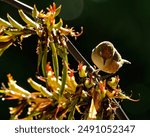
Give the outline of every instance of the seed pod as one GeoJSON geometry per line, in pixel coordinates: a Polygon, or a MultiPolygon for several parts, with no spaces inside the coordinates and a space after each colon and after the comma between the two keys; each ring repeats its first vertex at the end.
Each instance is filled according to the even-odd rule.
{"type": "Polygon", "coordinates": [[[28,82],[32,87],[34,89],[40,92],[41,92],[41,94],[45,97],[52,97],[52,95],[46,88],[32,80],[30,77],[27,81],[28,81],[28,82]]]}
{"type": "Polygon", "coordinates": [[[8,27],[12,26],[10,23],[1,18],[0,19],[0,26],[8,27]]]}
{"type": "Polygon", "coordinates": [[[7,13],[7,17],[11,25],[16,28],[20,30],[24,29],[24,27],[15,20],[8,14],[7,13]]]}
{"type": "Polygon", "coordinates": [[[9,73],[7,76],[9,81],[8,85],[10,89],[11,90],[18,93],[22,94],[22,96],[27,96],[28,97],[31,93],[28,91],[17,85],[15,79],[14,81],[12,77],[9,73]]]}
{"type": "Polygon", "coordinates": [[[39,14],[39,12],[36,7],[36,6],[35,4],[32,12],[32,16],[33,18],[37,18],[39,14]]]}
{"type": "Polygon", "coordinates": [[[61,6],[62,8],[61,4],[56,10],[55,17],[58,16],[61,10],[61,6]]]}
{"type": "Polygon", "coordinates": [[[5,42],[3,43],[8,42],[12,39],[12,36],[6,35],[2,36],[4,35],[0,36],[0,42],[5,42]]]}
{"type": "Polygon", "coordinates": [[[29,26],[33,27],[37,29],[39,28],[39,24],[34,21],[27,16],[23,11],[24,10],[18,10],[20,16],[25,23],[29,26]]]}

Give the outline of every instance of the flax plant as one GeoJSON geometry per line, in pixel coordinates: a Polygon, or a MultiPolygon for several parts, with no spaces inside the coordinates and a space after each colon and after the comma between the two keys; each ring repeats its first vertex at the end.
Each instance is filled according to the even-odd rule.
{"type": "Polygon", "coordinates": [[[36,52],[38,56],[37,61],[37,67],[36,74],[37,80],[33,80],[33,78],[28,78],[27,81],[33,89],[31,92],[17,85],[17,81],[14,80],[11,74],[7,74],[8,80],[8,88],[4,84],[0,91],[2,100],[12,100],[17,101],[16,106],[10,107],[10,112],[11,116],[10,119],[49,119],[53,120],[59,119],[59,120],[90,119],[115,119],[115,112],[117,108],[117,104],[112,100],[115,98],[122,100],[122,99],[126,99],[134,101],[138,101],[132,99],[123,92],[120,87],[119,84],[120,79],[119,76],[114,76],[97,80],[94,74],[87,71],[87,66],[80,62],[77,68],[71,69],[69,65],[68,59],[67,40],[66,36],[69,37],[74,37],[75,39],[82,34],[83,30],[81,26],[81,32],[76,32],[73,27],[63,26],[63,19],[59,18],[58,16],[61,10],[61,6],[56,8],[56,4],[54,3],[47,8],[47,12],[37,10],[35,5],[32,12],[32,18],[28,17],[20,8],[18,11],[19,15],[26,25],[21,24],[8,14],[7,15],[8,21],[0,18],[0,56],[11,46],[17,43],[21,43],[24,39],[32,35],[37,35],[38,39],[36,52]],[[37,82],[39,80],[43,82],[42,85],[37,82]],[[51,57],[51,62],[47,59],[51,57]],[[57,23],[56,20],[60,20],[57,23]]]}

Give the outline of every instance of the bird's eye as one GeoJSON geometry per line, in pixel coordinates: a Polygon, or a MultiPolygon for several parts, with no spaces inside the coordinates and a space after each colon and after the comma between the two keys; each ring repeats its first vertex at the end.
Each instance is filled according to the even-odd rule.
{"type": "Polygon", "coordinates": [[[99,52],[100,56],[103,56],[103,52],[101,51],[99,52]]]}

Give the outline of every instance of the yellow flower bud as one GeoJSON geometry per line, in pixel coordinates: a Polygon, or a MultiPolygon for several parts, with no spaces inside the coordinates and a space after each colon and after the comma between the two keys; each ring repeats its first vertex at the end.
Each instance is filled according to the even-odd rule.
{"type": "Polygon", "coordinates": [[[79,76],[82,77],[82,78],[87,76],[86,67],[88,67],[82,64],[79,64],[78,68],[79,72],[79,76]]]}

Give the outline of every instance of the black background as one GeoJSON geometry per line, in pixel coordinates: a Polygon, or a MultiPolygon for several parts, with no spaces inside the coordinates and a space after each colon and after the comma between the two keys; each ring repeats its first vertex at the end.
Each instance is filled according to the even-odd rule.
{"type": "MultiPolygon", "coordinates": [[[[122,106],[130,119],[137,119],[139,120],[150,119],[150,61],[149,57],[150,51],[150,0],[124,0],[126,1],[117,0],[54,0],[57,5],[62,4],[62,11],[59,17],[62,17],[64,21],[64,25],[68,23],[68,26],[74,26],[77,31],[80,31],[80,27],[83,26],[84,27],[84,31],[83,35],[76,40],[71,39],[74,44],[79,50],[86,59],[92,64],[90,56],[92,49],[99,43],[105,40],[111,41],[118,50],[124,59],[125,58],[133,63],[130,65],[124,65],[117,73],[121,78],[120,85],[123,91],[130,95],[132,92],[132,98],[136,99],[140,98],[140,102],[132,102],[127,100],[123,101],[122,106]]],[[[7,79],[6,75],[10,72],[13,76],[15,80],[16,78],[18,84],[26,89],[30,89],[29,85],[26,83],[27,78],[31,77],[35,79],[35,74],[37,61],[36,48],[37,38],[33,36],[23,41],[23,47],[21,51],[19,47],[11,46],[0,58],[0,83],[5,82],[3,83],[7,84],[7,79]]],[[[8,13],[17,20],[21,23],[23,23],[19,17],[16,9],[0,1],[0,17],[6,20],[6,14],[8,13]]],[[[52,1],[42,0],[20,0],[32,6],[36,4],[39,10],[47,8],[52,1]]],[[[8,111],[5,107],[11,105],[7,102],[4,102],[0,101],[0,119],[7,119],[9,116],[8,111]]],[[[77,69],[77,65],[74,59],[70,55],[69,61],[73,68],[77,69]]]]}

